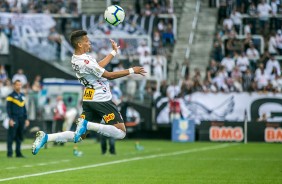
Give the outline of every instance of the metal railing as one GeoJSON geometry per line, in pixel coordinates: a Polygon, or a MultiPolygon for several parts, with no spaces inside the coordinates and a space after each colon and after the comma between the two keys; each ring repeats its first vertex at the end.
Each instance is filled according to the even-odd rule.
{"type": "Polygon", "coordinates": [[[190,55],[190,48],[193,43],[195,32],[198,20],[198,16],[200,11],[201,2],[202,1],[198,0],[197,1],[195,8],[196,11],[194,17],[192,24],[192,30],[189,35],[188,44],[187,49],[186,47],[185,59],[189,59],[190,55]]]}

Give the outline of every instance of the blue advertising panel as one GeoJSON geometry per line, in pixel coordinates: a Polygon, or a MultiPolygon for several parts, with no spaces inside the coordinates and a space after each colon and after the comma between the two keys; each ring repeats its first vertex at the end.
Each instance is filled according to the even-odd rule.
{"type": "Polygon", "coordinates": [[[173,120],[172,129],[172,141],[177,142],[194,142],[195,140],[195,124],[193,120],[189,119],[175,119],[173,120]]]}

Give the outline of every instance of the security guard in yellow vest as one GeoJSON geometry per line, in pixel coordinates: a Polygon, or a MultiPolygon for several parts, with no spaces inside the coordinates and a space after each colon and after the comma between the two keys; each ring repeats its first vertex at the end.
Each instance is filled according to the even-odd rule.
{"type": "Polygon", "coordinates": [[[29,120],[27,120],[27,113],[25,105],[25,100],[24,95],[21,91],[22,84],[20,80],[16,80],[13,84],[14,90],[6,99],[7,103],[7,111],[9,119],[9,125],[7,141],[7,158],[12,157],[13,153],[12,145],[14,140],[16,141],[16,157],[22,158],[24,157],[21,152],[21,143],[23,140],[24,129],[30,125],[29,120]]]}

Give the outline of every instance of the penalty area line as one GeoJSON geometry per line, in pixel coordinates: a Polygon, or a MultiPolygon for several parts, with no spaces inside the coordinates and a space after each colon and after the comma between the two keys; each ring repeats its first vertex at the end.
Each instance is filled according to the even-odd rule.
{"type": "Polygon", "coordinates": [[[115,161],[106,162],[102,163],[89,165],[78,167],[63,169],[56,170],[38,173],[18,176],[13,177],[5,178],[0,179],[0,182],[27,178],[40,176],[44,175],[48,175],[57,173],[73,171],[86,169],[104,166],[116,164],[129,162],[133,161],[149,159],[162,157],[179,155],[184,154],[192,153],[197,152],[206,151],[224,148],[228,147],[232,145],[239,145],[237,144],[220,144],[222,145],[211,146],[186,150],[173,152],[167,153],[150,155],[141,157],[137,157],[126,159],[119,160],[115,161]]]}

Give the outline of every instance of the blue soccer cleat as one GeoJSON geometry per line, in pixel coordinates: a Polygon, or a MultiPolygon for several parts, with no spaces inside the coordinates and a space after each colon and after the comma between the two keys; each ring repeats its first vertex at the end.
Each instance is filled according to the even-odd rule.
{"type": "Polygon", "coordinates": [[[39,152],[39,151],[45,144],[46,142],[47,144],[48,136],[48,135],[42,131],[38,131],[36,134],[36,138],[33,144],[32,149],[32,154],[35,155],[39,152]]]}
{"type": "Polygon", "coordinates": [[[74,137],[74,143],[76,143],[80,141],[81,141],[81,135],[85,134],[87,129],[87,125],[88,121],[84,119],[80,118],[77,121],[77,125],[74,137]]]}

